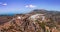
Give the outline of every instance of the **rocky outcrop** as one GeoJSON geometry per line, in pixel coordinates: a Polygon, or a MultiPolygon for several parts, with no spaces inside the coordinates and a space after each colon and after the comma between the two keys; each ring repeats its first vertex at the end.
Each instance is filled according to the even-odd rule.
{"type": "MultiPolygon", "coordinates": [[[[9,21],[9,22],[7,22],[2,25],[0,25],[0,32],[45,32],[48,30],[49,32],[52,31],[54,28],[53,29],[49,27],[50,25],[48,26],[47,23],[49,23],[50,24],[50,21],[47,20],[47,19],[44,14],[34,14],[34,15],[31,15],[29,14],[29,15],[26,14],[26,15],[16,15],[15,17],[13,17],[14,18],[9,21]],[[47,21],[48,21],[48,22],[47,21]]],[[[49,19],[50,20],[50,19],[49,19]]],[[[53,24],[52,24],[53,25],[53,24]]]]}

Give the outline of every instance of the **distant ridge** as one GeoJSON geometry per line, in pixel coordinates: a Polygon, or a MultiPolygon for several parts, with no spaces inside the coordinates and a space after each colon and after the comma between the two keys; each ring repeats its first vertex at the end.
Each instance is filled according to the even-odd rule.
{"type": "Polygon", "coordinates": [[[40,9],[36,9],[31,12],[29,13],[37,13],[48,14],[60,14],[60,11],[54,11],[50,10],[40,9]]]}

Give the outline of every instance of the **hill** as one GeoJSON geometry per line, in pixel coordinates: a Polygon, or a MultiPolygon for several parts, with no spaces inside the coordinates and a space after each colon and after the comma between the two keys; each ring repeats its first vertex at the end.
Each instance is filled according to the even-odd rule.
{"type": "Polygon", "coordinates": [[[25,14],[17,14],[13,16],[0,16],[0,24],[1,22],[0,27],[0,32],[60,32],[60,22],[59,24],[60,20],[60,12],[56,11],[58,12],[54,11],[50,11],[37,9],[35,10],[32,11],[32,12],[25,14]],[[3,21],[3,22],[2,23],[2,21],[3,21]]]}

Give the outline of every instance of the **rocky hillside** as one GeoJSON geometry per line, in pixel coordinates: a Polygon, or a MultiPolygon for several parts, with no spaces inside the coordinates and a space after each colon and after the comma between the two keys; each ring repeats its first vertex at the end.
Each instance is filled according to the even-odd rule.
{"type": "Polygon", "coordinates": [[[60,11],[50,11],[42,9],[37,9],[33,10],[30,14],[37,14],[37,13],[41,14],[45,14],[46,17],[52,19],[54,21],[58,22],[59,25],[60,21],[60,11]]]}
{"type": "Polygon", "coordinates": [[[0,16],[0,25],[10,21],[13,17],[11,16],[0,16]]]}
{"type": "MultiPolygon", "coordinates": [[[[0,24],[0,32],[60,32],[60,25],[59,22],[60,22],[59,18],[60,19],[60,16],[59,13],[56,12],[56,14],[54,14],[55,12],[48,12],[46,10],[35,10],[32,12],[27,14],[17,14],[17,15],[15,15],[13,17],[8,17],[8,18],[7,17],[5,18],[5,22],[2,22],[2,23],[0,22],[1,24],[0,24]],[[9,18],[9,20],[8,19],[9,18]],[[8,20],[8,21],[7,20],[8,20]],[[7,22],[6,21],[7,21],[7,22]]],[[[3,16],[2,18],[4,18],[3,16]]],[[[4,19],[2,21],[4,21],[4,19]]]]}

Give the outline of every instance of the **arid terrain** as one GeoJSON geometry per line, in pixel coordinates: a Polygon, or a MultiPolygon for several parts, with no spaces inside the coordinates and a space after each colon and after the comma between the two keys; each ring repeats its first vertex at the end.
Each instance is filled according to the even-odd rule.
{"type": "Polygon", "coordinates": [[[32,12],[24,14],[18,14],[11,16],[0,16],[0,32],[60,32],[60,12],[56,11],[50,11],[39,9],[35,9],[37,10],[33,10],[32,12]]]}

